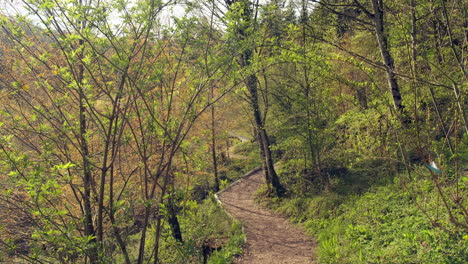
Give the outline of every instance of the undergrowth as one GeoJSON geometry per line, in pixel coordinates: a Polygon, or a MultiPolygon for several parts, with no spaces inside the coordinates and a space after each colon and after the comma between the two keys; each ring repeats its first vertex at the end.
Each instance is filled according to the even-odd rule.
{"type": "Polygon", "coordinates": [[[235,145],[232,149],[232,155],[236,155],[230,159],[225,169],[222,174],[223,174],[222,180],[227,180],[228,182],[232,182],[239,179],[248,172],[252,169],[257,167],[261,165],[261,161],[259,159],[259,153],[258,146],[251,142],[242,142],[235,145]]]}
{"type": "MultiPolygon", "coordinates": [[[[164,223],[161,242],[160,253],[161,263],[203,263],[203,245],[212,247],[206,263],[217,264],[226,264],[231,263],[234,258],[242,253],[242,247],[244,243],[244,233],[243,235],[241,224],[231,218],[220,208],[212,194],[206,199],[198,204],[196,201],[189,201],[185,203],[185,208],[179,218],[183,235],[184,243],[177,242],[172,236],[168,225],[164,223]]],[[[133,237],[136,246],[140,234],[133,237]]],[[[149,241],[146,245],[151,245],[153,241],[149,241]]],[[[136,247],[131,252],[138,252],[136,247]]],[[[155,237],[149,236],[148,239],[151,240],[155,237]]],[[[120,263],[118,259],[113,263],[120,263]]],[[[154,234],[155,230],[149,230],[154,234]]],[[[146,249],[151,252],[151,248],[146,249]]]]}
{"type": "MultiPolygon", "coordinates": [[[[260,197],[262,201],[293,221],[305,226],[307,230],[318,242],[317,253],[319,263],[342,264],[350,263],[439,264],[468,264],[468,234],[461,229],[453,228],[442,228],[451,226],[439,199],[433,187],[425,188],[424,201],[417,201],[409,190],[422,185],[428,185],[427,181],[423,179],[413,181],[410,186],[403,188],[399,177],[385,176],[378,180],[379,174],[369,175],[362,177],[374,177],[373,184],[359,183],[360,189],[355,185],[346,184],[346,180],[335,179],[335,186],[332,190],[312,195],[291,195],[282,199],[260,197]],[[425,213],[431,217],[439,217],[442,222],[439,227],[432,224],[416,202],[420,205],[424,202],[425,213]]],[[[347,177],[357,177],[356,172],[364,172],[351,170],[347,177]]],[[[349,183],[356,182],[350,179],[349,183]]]]}

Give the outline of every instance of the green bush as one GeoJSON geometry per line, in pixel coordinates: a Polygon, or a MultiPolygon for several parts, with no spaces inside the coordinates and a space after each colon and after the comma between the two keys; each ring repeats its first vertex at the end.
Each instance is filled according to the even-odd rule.
{"type": "MultiPolygon", "coordinates": [[[[208,263],[231,263],[234,257],[242,254],[242,247],[244,243],[244,236],[240,223],[235,221],[222,210],[215,200],[213,195],[211,195],[200,203],[193,200],[184,201],[184,209],[178,217],[181,227],[184,242],[180,243],[172,237],[170,228],[167,223],[163,223],[160,243],[159,256],[161,263],[203,263],[203,245],[208,242],[215,244],[218,248],[209,255],[208,263]]],[[[132,254],[131,259],[137,259],[138,243],[141,234],[139,233],[130,237],[130,251],[132,254]]],[[[150,227],[147,238],[147,245],[153,245],[155,229],[150,227]]],[[[117,255],[115,261],[108,263],[123,263],[123,260],[117,255]]],[[[147,247],[146,252],[152,252],[153,248],[147,247]]],[[[145,262],[149,262],[152,260],[146,259],[145,262]]]]}
{"type": "Polygon", "coordinates": [[[233,257],[242,253],[242,248],[244,241],[244,235],[240,224],[232,220],[218,205],[213,196],[211,196],[207,199],[194,210],[184,215],[181,220],[182,227],[187,237],[192,241],[198,251],[199,260],[201,260],[202,253],[201,250],[203,243],[210,241],[219,241],[220,250],[213,252],[208,261],[210,263],[231,263],[233,257]],[[226,241],[226,245],[222,243],[226,241]]]}

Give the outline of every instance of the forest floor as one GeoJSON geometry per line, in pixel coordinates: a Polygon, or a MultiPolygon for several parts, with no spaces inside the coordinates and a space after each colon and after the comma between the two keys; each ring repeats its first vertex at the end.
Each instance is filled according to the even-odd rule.
{"type": "Polygon", "coordinates": [[[244,250],[244,254],[235,260],[234,263],[239,264],[268,264],[272,263],[279,264],[311,264],[316,263],[314,260],[314,250],[315,246],[311,237],[305,235],[305,231],[292,224],[285,218],[262,207],[254,201],[255,197],[255,193],[264,182],[264,176],[261,170],[245,177],[223,191],[219,196],[224,208],[235,218],[242,222],[247,238],[247,242],[244,250]]]}

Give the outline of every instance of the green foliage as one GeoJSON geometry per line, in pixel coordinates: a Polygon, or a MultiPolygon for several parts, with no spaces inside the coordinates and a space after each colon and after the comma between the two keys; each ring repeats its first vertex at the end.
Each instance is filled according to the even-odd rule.
{"type": "Polygon", "coordinates": [[[373,159],[378,156],[382,156],[386,155],[388,150],[392,149],[392,140],[393,136],[389,130],[391,125],[385,116],[375,109],[359,110],[357,109],[353,111],[349,111],[341,116],[335,123],[335,129],[338,133],[337,144],[339,144],[336,155],[338,157],[343,161],[348,161],[349,163],[342,162],[341,164],[352,167],[355,163],[364,160],[373,159]],[[368,125],[372,123],[372,127],[368,125]]]}
{"type": "MultiPolygon", "coordinates": [[[[199,204],[195,201],[187,201],[183,202],[185,208],[179,216],[184,242],[182,244],[176,241],[171,235],[169,226],[165,223],[163,226],[160,254],[162,263],[202,263],[203,257],[203,246],[206,245],[216,248],[209,256],[208,263],[231,263],[234,257],[242,254],[242,247],[244,243],[244,235],[240,223],[233,220],[225,213],[217,203],[212,194],[208,198],[199,204]]],[[[149,240],[154,239],[149,236],[149,240]]],[[[150,246],[152,241],[148,241],[150,246]]],[[[153,228],[152,232],[156,232],[153,228]]]]}
{"type": "Polygon", "coordinates": [[[328,232],[318,231],[312,222],[308,226],[314,230],[320,245],[319,249],[320,259],[323,263],[389,263],[465,263],[468,246],[462,238],[462,233],[451,234],[431,226],[426,218],[405,193],[399,190],[397,186],[378,187],[375,191],[367,193],[353,202],[348,202],[339,207],[340,213],[327,223],[325,228],[328,232]]]}
{"type": "Polygon", "coordinates": [[[261,165],[260,158],[259,149],[255,142],[251,142],[247,141],[238,143],[232,148],[231,158],[226,170],[225,178],[230,182],[234,181],[238,179],[246,173],[251,170],[261,165]]]}
{"type": "MultiPolygon", "coordinates": [[[[302,223],[317,240],[318,244],[318,256],[320,263],[411,263],[432,264],[441,263],[459,264],[468,262],[468,244],[466,231],[452,227],[450,231],[433,225],[416,204],[414,196],[397,182],[379,186],[372,187],[361,195],[349,194],[340,194],[333,192],[324,193],[310,198],[296,198],[286,199],[272,206],[295,222],[302,223]]],[[[443,215],[441,220],[448,221],[437,194],[430,188],[425,190],[426,196],[423,207],[428,208],[427,212],[432,218],[443,215]]],[[[426,185],[425,180],[420,180],[413,183],[415,185],[426,185]]]]}
{"type": "MultiPolygon", "coordinates": [[[[27,0],[16,16],[1,15],[0,77],[0,238],[7,250],[0,253],[0,259],[23,251],[23,255],[39,261],[68,263],[95,258],[104,263],[124,263],[117,244],[118,233],[128,249],[132,264],[137,258],[141,230],[131,230],[137,207],[150,208],[164,218],[161,230],[156,230],[154,215],[149,218],[147,239],[142,239],[144,262],[150,261],[156,244],[163,263],[201,262],[203,245],[223,246],[212,254],[209,263],[228,263],[240,250],[243,239],[239,226],[221,211],[209,194],[212,178],[208,133],[193,130],[206,130],[204,121],[194,124],[213,103],[235,88],[234,102],[248,94],[246,76],[254,76],[264,127],[270,136],[275,160],[279,160],[281,181],[288,190],[286,200],[271,199],[265,186],[258,194],[262,200],[297,222],[303,222],[319,240],[319,258],[324,263],[467,263],[466,213],[468,146],[466,116],[466,4],[456,0],[385,1],[383,35],[377,39],[371,2],[345,0],[312,2],[270,1],[259,6],[252,1],[234,1],[225,14],[218,14],[216,1],[189,3],[187,11],[213,10],[210,17],[187,16],[173,19],[173,27],[160,23],[158,14],[178,1],[129,1],[27,0]],[[396,76],[405,111],[394,111],[388,85],[390,72],[396,76]],[[181,224],[184,243],[176,242],[166,221],[173,209],[181,224]],[[392,70],[381,57],[383,36],[388,38],[388,58],[396,64],[392,70]],[[433,160],[440,166],[442,174],[430,174],[421,166],[433,160]],[[161,242],[155,238],[156,231],[162,231],[161,242]]],[[[224,151],[219,171],[222,188],[262,162],[255,142],[244,142],[224,151]]],[[[231,115],[229,120],[247,126],[245,120],[231,115]]],[[[229,106],[223,111],[238,113],[229,106]]]]}

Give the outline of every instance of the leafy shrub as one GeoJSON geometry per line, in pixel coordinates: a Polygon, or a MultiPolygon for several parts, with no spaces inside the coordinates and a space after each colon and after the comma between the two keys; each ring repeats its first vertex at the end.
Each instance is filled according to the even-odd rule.
{"type": "MultiPolygon", "coordinates": [[[[219,247],[208,256],[208,263],[231,263],[233,258],[241,254],[244,241],[244,236],[240,223],[236,222],[221,209],[212,194],[208,198],[199,203],[193,200],[186,201],[182,201],[184,209],[179,216],[179,220],[181,227],[184,242],[180,243],[173,238],[169,225],[163,222],[160,244],[159,256],[161,263],[203,263],[203,245],[209,242],[219,247]]],[[[138,251],[138,241],[141,235],[138,233],[129,238],[131,247],[132,259],[136,259],[138,251]]],[[[152,245],[154,239],[155,229],[150,227],[149,234],[153,234],[146,237],[148,241],[147,245],[152,245]]],[[[117,255],[115,261],[108,263],[124,263],[117,255]]],[[[153,248],[148,247],[146,252],[152,252],[153,248]]],[[[145,262],[151,262],[148,258],[145,262]]]]}
{"type": "Polygon", "coordinates": [[[233,257],[242,253],[242,246],[244,242],[244,235],[242,232],[241,225],[237,222],[233,221],[217,204],[213,196],[210,196],[200,204],[193,201],[190,204],[180,217],[180,221],[185,241],[184,246],[171,241],[170,245],[174,249],[163,250],[168,253],[178,251],[183,259],[166,259],[165,263],[183,263],[187,262],[194,263],[201,263],[203,256],[203,245],[209,242],[215,243],[219,250],[213,252],[207,263],[230,263],[233,257]]]}

